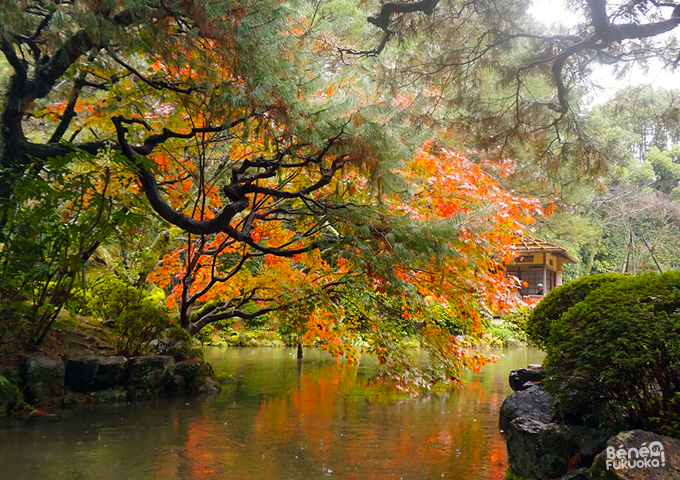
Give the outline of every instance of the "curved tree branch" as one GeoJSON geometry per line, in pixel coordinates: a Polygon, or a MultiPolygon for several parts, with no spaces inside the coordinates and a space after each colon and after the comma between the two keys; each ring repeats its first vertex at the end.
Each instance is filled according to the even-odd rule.
{"type": "Polygon", "coordinates": [[[395,13],[408,13],[421,12],[429,16],[434,12],[434,9],[439,2],[439,0],[421,0],[414,2],[390,2],[383,4],[383,5],[379,13],[372,15],[367,18],[368,22],[380,28],[386,32],[389,32],[389,24],[391,15],[395,13]]]}
{"type": "MultiPolygon", "coordinates": [[[[111,119],[115,126],[121,151],[137,169],[137,174],[149,202],[154,210],[165,220],[192,234],[206,235],[225,231],[234,216],[248,207],[249,203],[248,199],[244,196],[225,206],[212,220],[196,220],[183,213],[172,208],[162,196],[153,173],[145,167],[139,155],[148,155],[159,144],[171,138],[191,138],[200,132],[216,132],[228,129],[232,125],[219,127],[207,127],[195,129],[186,134],[177,133],[166,129],[162,134],[152,135],[146,139],[143,146],[134,148],[130,146],[126,139],[127,128],[122,124],[132,122],[122,117],[116,116],[111,119]]],[[[231,125],[240,123],[246,119],[241,119],[231,125]]]]}

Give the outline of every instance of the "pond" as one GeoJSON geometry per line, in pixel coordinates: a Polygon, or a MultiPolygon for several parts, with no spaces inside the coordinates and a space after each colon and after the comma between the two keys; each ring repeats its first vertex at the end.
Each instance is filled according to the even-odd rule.
{"type": "Polygon", "coordinates": [[[10,479],[116,480],[147,479],[241,479],[390,478],[417,479],[444,478],[464,480],[502,479],[507,464],[505,444],[497,429],[498,409],[509,392],[508,377],[510,370],[542,361],[542,353],[532,349],[505,349],[497,363],[485,366],[479,374],[468,374],[465,386],[452,392],[411,399],[385,399],[360,384],[374,372],[375,364],[369,359],[358,366],[338,362],[320,350],[308,349],[300,370],[293,349],[259,349],[205,348],[205,358],[213,364],[218,378],[232,378],[215,397],[179,397],[121,405],[102,405],[69,410],[55,418],[38,418],[14,423],[0,431],[0,477],[10,479]]]}

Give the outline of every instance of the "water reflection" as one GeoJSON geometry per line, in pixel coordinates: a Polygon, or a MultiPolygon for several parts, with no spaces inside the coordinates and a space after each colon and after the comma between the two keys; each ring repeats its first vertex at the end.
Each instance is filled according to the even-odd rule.
{"type": "Polygon", "coordinates": [[[497,430],[497,411],[510,390],[506,383],[510,369],[541,361],[541,354],[533,350],[508,350],[498,363],[484,368],[480,374],[470,374],[463,389],[420,398],[380,401],[374,392],[359,386],[374,370],[370,361],[357,366],[337,362],[320,351],[308,351],[300,370],[293,349],[208,349],[205,356],[214,366],[219,378],[233,377],[233,382],[225,384],[223,392],[212,398],[183,397],[121,406],[98,406],[70,411],[60,418],[18,423],[0,431],[0,461],[5,479],[200,479],[406,478],[501,479],[506,467],[505,445],[497,430]]]}

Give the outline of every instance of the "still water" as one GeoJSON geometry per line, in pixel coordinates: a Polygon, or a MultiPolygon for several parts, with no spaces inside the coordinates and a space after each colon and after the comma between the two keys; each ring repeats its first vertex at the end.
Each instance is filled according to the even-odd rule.
{"type": "Polygon", "coordinates": [[[0,479],[16,480],[61,479],[65,480],[196,479],[319,479],[323,478],[496,480],[502,478],[507,464],[505,445],[497,426],[499,405],[511,391],[507,380],[510,370],[542,361],[542,353],[531,349],[504,350],[497,363],[488,365],[478,374],[469,374],[464,387],[452,392],[413,399],[385,399],[360,384],[373,373],[375,365],[368,359],[358,367],[338,362],[319,350],[307,350],[300,370],[293,349],[212,349],[205,349],[205,358],[214,365],[218,378],[232,378],[220,394],[212,397],[180,397],[122,405],[102,405],[69,410],[55,418],[28,419],[0,430],[0,479]]]}

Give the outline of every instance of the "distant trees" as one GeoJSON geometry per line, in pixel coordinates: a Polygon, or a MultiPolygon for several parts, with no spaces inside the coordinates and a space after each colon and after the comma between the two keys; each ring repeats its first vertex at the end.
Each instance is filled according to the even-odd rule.
{"type": "Polygon", "coordinates": [[[558,204],[561,212],[548,221],[540,223],[543,234],[554,239],[560,238],[581,255],[583,261],[580,265],[569,267],[576,274],[626,272],[677,269],[680,265],[680,253],[676,239],[680,231],[680,168],[674,134],[677,125],[671,120],[674,102],[651,102],[651,98],[672,99],[675,93],[649,91],[647,95],[648,103],[637,108],[628,103],[639,89],[632,89],[629,96],[620,95],[592,111],[591,121],[602,143],[610,143],[617,154],[596,189],[586,186],[574,188],[570,194],[563,192],[558,204]]]}
{"type": "Polygon", "coordinates": [[[644,85],[636,87],[629,87],[620,91],[610,100],[595,109],[595,117],[606,119],[605,123],[612,129],[617,129],[616,140],[621,143],[639,160],[644,160],[644,155],[654,147],[662,151],[680,144],[680,91],[674,90],[669,91],[644,85]]]}
{"type": "Polygon", "coordinates": [[[356,48],[353,53],[361,55],[379,55],[385,84],[398,91],[402,89],[414,95],[414,110],[421,100],[422,121],[427,124],[446,125],[466,147],[477,149],[482,155],[518,157],[530,168],[529,176],[539,172],[549,188],[558,188],[564,183],[556,178],[576,167],[578,175],[600,175],[615,154],[610,145],[603,144],[585,120],[582,98],[593,86],[591,75],[595,63],[614,65],[616,74],[623,75],[631,68],[657,62],[670,68],[677,64],[680,52],[672,34],[680,22],[672,4],[643,0],[612,2],[604,0],[583,0],[569,3],[568,8],[577,14],[577,25],[558,30],[539,24],[528,15],[529,2],[476,0],[465,2],[423,1],[412,2],[386,2],[373,9],[367,20],[379,29],[374,41],[375,49],[356,48]]]}

